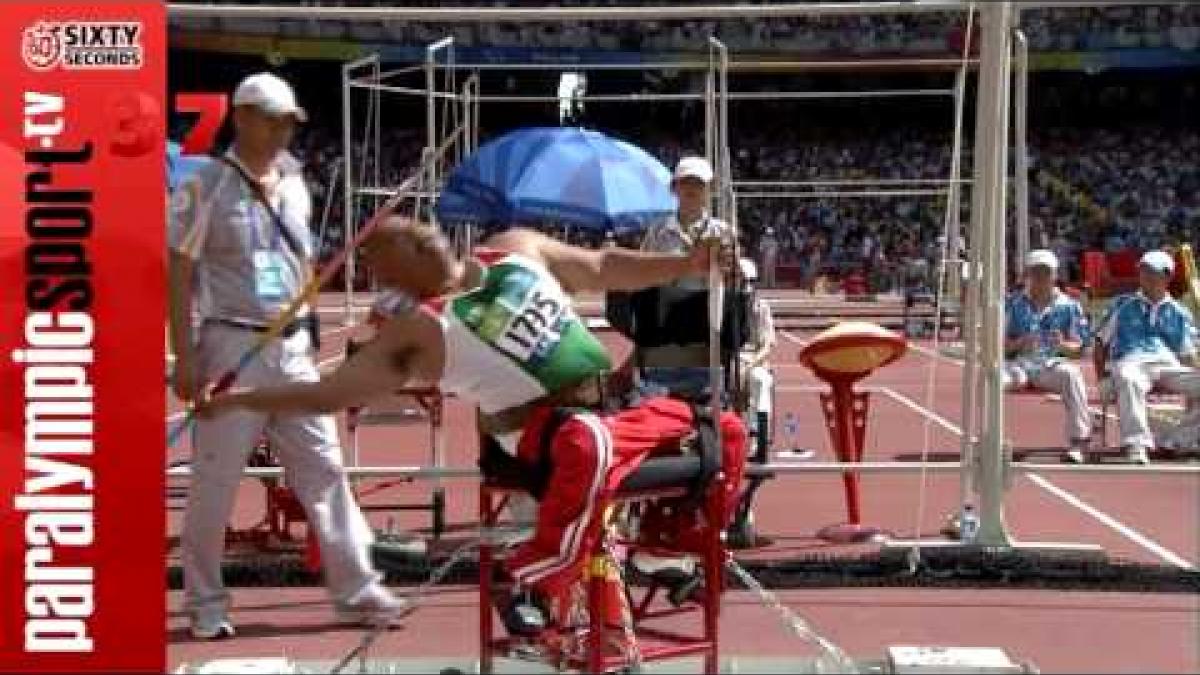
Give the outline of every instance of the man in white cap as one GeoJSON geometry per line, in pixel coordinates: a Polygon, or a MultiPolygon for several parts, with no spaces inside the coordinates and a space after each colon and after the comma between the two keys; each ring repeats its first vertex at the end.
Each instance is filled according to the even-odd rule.
{"type": "Polygon", "coordinates": [[[1004,378],[1007,387],[1016,389],[1031,385],[1039,389],[1059,394],[1065,406],[1067,447],[1064,460],[1082,464],[1092,428],[1085,379],[1076,361],[1089,338],[1086,316],[1078,302],[1057,288],[1056,283],[1059,263],[1054,253],[1044,249],[1030,251],[1025,260],[1025,288],[1010,295],[1006,303],[1005,349],[1008,359],[1005,364],[1004,378]]]}
{"type": "Polygon", "coordinates": [[[1156,445],[1147,416],[1147,395],[1154,386],[1186,395],[1188,413],[1196,410],[1200,400],[1200,375],[1197,371],[1197,343],[1196,326],[1190,312],[1169,294],[1168,285],[1174,270],[1174,260],[1167,252],[1155,250],[1144,253],[1139,264],[1140,291],[1116,298],[1097,328],[1096,367],[1099,375],[1109,374],[1116,397],[1120,420],[1121,443],[1129,462],[1148,464],[1148,450],[1156,445]]]}
{"type": "MultiPolygon", "coordinates": [[[[688,253],[700,239],[719,237],[730,250],[735,250],[732,229],[727,223],[710,215],[709,209],[714,172],[709,162],[702,156],[686,156],[679,161],[674,172],[671,186],[680,204],[674,217],[649,229],[642,243],[642,251],[661,253],[688,253]]],[[[644,380],[657,383],[671,392],[692,391],[708,385],[709,352],[707,343],[667,344],[637,350],[636,357],[644,380]]],[[[692,275],[671,284],[677,289],[700,290],[707,288],[706,275],[692,275]]]]}
{"type": "MultiPolygon", "coordinates": [[[[649,229],[643,241],[642,248],[647,251],[679,253],[689,251],[697,240],[703,237],[719,235],[728,240],[732,235],[731,228],[727,223],[711,216],[708,209],[711,201],[711,186],[714,176],[712,166],[704,157],[688,156],[678,162],[673,175],[671,186],[678,199],[679,207],[675,217],[649,229]]],[[[696,277],[693,281],[701,285],[706,282],[702,277],[696,277]]]]}
{"type": "MultiPolygon", "coordinates": [[[[729,250],[736,250],[733,231],[729,224],[712,216],[709,210],[714,172],[709,160],[699,156],[685,156],[679,160],[673,173],[671,187],[678,200],[678,210],[673,218],[649,228],[640,247],[645,252],[687,254],[702,240],[719,238],[729,250]]],[[[704,397],[710,384],[708,339],[680,341],[677,334],[666,338],[660,345],[637,347],[632,356],[637,365],[641,393],[646,396],[669,395],[688,397],[704,397]]],[[[661,557],[642,551],[631,557],[633,567],[673,587],[672,597],[685,597],[686,589],[700,583],[695,559],[691,557],[661,557]]],[[[709,283],[705,274],[693,274],[670,283],[669,294],[707,289],[709,283]]]]}
{"type": "MultiPolygon", "coordinates": [[[[235,140],[224,156],[197,169],[174,193],[169,217],[170,275],[170,333],[177,360],[172,386],[179,399],[194,402],[202,388],[236,366],[311,279],[313,251],[310,228],[311,202],[298,161],[287,152],[296,124],[306,118],[289,84],[272,74],[260,73],[243,79],[232,96],[235,140]],[[192,325],[193,301],[199,299],[200,328],[192,325]]],[[[373,532],[354,500],[344,473],[335,421],[327,415],[270,415],[247,411],[232,411],[196,421],[192,438],[191,481],[181,537],[186,602],[194,635],[202,639],[229,637],[235,632],[228,615],[229,598],[221,576],[225,532],[247,457],[265,432],[287,470],[287,482],[305,509],[320,546],[325,578],[340,618],[357,623],[389,621],[401,607],[383,586],[368,557],[373,532]]],[[[238,384],[257,387],[319,380],[313,356],[316,337],[312,309],[307,308],[239,374],[238,384]]]]}

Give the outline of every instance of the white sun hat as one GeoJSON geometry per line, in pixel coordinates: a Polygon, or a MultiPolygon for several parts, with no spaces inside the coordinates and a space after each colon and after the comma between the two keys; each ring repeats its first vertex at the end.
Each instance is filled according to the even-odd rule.
{"type": "Polygon", "coordinates": [[[273,116],[293,115],[299,122],[307,121],[307,115],[304,109],[298,105],[294,90],[286,81],[270,73],[263,72],[246,77],[233,92],[232,106],[252,105],[273,116]]]}

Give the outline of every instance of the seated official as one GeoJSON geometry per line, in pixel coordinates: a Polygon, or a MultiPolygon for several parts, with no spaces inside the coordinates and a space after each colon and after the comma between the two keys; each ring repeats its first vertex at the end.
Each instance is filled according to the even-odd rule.
{"type": "Polygon", "coordinates": [[[1080,304],[1055,287],[1059,261],[1049,250],[1034,250],[1029,253],[1025,262],[1025,289],[1009,295],[1006,305],[1006,316],[1004,381],[1007,388],[1017,389],[1030,385],[1042,390],[1059,394],[1066,409],[1065,432],[1067,447],[1064,460],[1074,463],[1083,463],[1092,428],[1085,381],[1081,369],[1073,359],[1078,358],[1088,338],[1087,321],[1080,304]]]}
{"type": "Polygon", "coordinates": [[[1196,326],[1190,312],[1169,294],[1168,285],[1174,270],[1174,259],[1162,250],[1144,253],[1139,263],[1139,292],[1117,297],[1097,328],[1097,339],[1103,346],[1097,345],[1097,372],[1102,375],[1108,370],[1116,398],[1120,421],[1121,442],[1127,459],[1136,464],[1148,464],[1148,450],[1156,445],[1147,415],[1147,394],[1156,386],[1186,396],[1188,411],[1195,411],[1200,397],[1200,373],[1196,371],[1197,357],[1196,326]]]}
{"type": "Polygon", "coordinates": [[[743,258],[741,262],[742,274],[752,307],[747,325],[747,340],[740,353],[740,363],[743,389],[745,393],[747,426],[752,436],[756,436],[756,451],[761,461],[768,453],[773,405],[774,376],[769,365],[770,354],[775,345],[775,331],[772,313],[767,301],[755,292],[758,279],[757,269],[752,261],[743,258]]]}
{"type": "MultiPolygon", "coordinates": [[[[633,298],[634,312],[640,323],[637,339],[630,338],[638,345],[636,357],[643,395],[669,394],[687,397],[702,397],[710,384],[707,313],[707,275],[702,271],[677,280],[650,293],[643,293],[633,298]],[[657,331],[665,334],[661,340],[647,339],[657,331]]],[[[672,177],[671,189],[677,196],[679,207],[675,216],[649,229],[642,243],[642,251],[683,254],[692,250],[699,240],[717,237],[732,249],[733,231],[729,224],[711,215],[708,209],[714,172],[709,162],[702,157],[691,156],[679,160],[672,177]]]]}

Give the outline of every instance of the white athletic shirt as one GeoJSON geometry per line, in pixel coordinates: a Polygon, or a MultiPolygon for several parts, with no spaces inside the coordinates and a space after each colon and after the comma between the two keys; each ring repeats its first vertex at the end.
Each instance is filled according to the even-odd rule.
{"type": "MultiPolygon", "coordinates": [[[[426,309],[434,312],[441,326],[445,345],[445,363],[438,389],[477,404],[483,413],[490,414],[537,400],[609,371],[612,363],[608,353],[573,310],[571,300],[556,278],[538,262],[518,254],[484,250],[475,253],[484,268],[480,285],[471,290],[425,303],[426,309]]],[[[496,438],[506,450],[515,453],[519,432],[496,438]]]]}

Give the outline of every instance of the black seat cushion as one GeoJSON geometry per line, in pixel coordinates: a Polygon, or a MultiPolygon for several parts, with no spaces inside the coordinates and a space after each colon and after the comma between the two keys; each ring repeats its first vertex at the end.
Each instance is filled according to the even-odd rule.
{"type": "Polygon", "coordinates": [[[623,480],[617,491],[619,495],[673,487],[690,488],[701,475],[703,468],[701,457],[695,455],[654,457],[641,462],[637,469],[623,480]]]}
{"type": "MultiPolygon", "coordinates": [[[[606,295],[606,317],[616,330],[641,349],[672,345],[706,345],[709,340],[708,309],[708,289],[691,289],[668,285],[649,288],[634,292],[611,292],[606,295]]],[[[721,341],[722,361],[746,343],[749,337],[748,322],[752,315],[750,293],[742,292],[726,292],[721,341]]]]}

